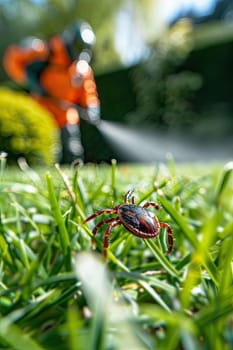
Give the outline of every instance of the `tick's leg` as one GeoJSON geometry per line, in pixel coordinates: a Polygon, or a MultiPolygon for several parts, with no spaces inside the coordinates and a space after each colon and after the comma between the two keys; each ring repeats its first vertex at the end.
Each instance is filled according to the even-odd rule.
{"type": "MultiPolygon", "coordinates": [[[[110,219],[106,219],[101,221],[96,225],[92,231],[93,235],[95,236],[97,232],[100,228],[102,225],[110,223],[116,220],[116,218],[108,218],[110,219]]],[[[93,250],[95,246],[95,243],[93,239],[92,240],[92,246],[93,250]]]]}
{"type": "Polygon", "coordinates": [[[106,209],[99,210],[85,219],[84,222],[85,223],[104,213],[108,214],[112,214],[116,213],[116,209],[115,208],[109,209],[108,208],[106,209]]]}
{"type": "Polygon", "coordinates": [[[168,248],[166,254],[167,255],[171,253],[173,246],[173,233],[171,227],[166,223],[160,222],[160,227],[165,228],[167,230],[168,238],[168,248]]]}
{"type": "Polygon", "coordinates": [[[136,200],[134,194],[131,199],[131,203],[134,204],[136,203],[136,200]]]}
{"type": "Polygon", "coordinates": [[[107,250],[109,243],[109,239],[110,233],[112,228],[121,224],[120,220],[118,219],[113,219],[115,220],[111,222],[108,226],[105,233],[104,240],[104,246],[103,251],[104,257],[106,260],[107,256],[107,250]]]}
{"type": "MultiPolygon", "coordinates": [[[[130,190],[125,194],[124,199],[124,203],[127,204],[129,203],[129,199],[132,195],[134,191],[132,190],[130,190]]],[[[131,200],[134,201],[134,199],[131,200]]]]}
{"type": "Polygon", "coordinates": [[[157,210],[161,209],[160,208],[159,204],[158,204],[154,202],[146,202],[143,206],[143,208],[149,208],[147,207],[152,206],[157,210]]]}

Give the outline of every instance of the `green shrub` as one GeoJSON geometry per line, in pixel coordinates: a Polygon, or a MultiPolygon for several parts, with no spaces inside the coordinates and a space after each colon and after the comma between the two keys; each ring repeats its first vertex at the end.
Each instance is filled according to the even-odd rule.
{"type": "Polygon", "coordinates": [[[18,92],[15,92],[5,88],[0,88],[0,151],[5,151],[8,155],[8,164],[14,164],[18,158],[23,157],[32,165],[48,165],[54,163],[56,156],[59,143],[58,130],[55,123],[48,112],[41,107],[28,96],[18,92]]]}

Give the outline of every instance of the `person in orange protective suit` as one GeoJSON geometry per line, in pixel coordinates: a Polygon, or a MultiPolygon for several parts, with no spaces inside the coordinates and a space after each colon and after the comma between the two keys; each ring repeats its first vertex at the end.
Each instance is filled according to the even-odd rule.
{"type": "Polygon", "coordinates": [[[71,162],[78,158],[83,158],[83,149],[81,141],[80,128],[80,116],[89,122],[94,124],[98,122],[100,118],[100,103],[94,78],[93,72],[90,66],[90,62],[92,57],[92,47],[95,41],[95,36],[91,27],[85,22],[78,22],[68,28],[60,35],[55,35],[46,42],[37,38],[28,38],[22,41],[21,45],[12,45],[7,48],[3,58],[3,66],[10,77],[19,84],[24,85],[28,90],[33,98],[40,104],[49,110],[53,115],[61,132],[62,149],[60,162],[64,163],[71,162]]]}

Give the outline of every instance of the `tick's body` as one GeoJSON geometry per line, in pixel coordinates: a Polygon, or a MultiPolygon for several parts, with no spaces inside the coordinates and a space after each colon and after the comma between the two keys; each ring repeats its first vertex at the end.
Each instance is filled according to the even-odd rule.
{"type": "Polygon", "coordinates": [[[125,228],[135,235],[144,238],[150,238],[154,237],[159,234],[160,227],[159,222],[156,216],[151,212],[142,207],[136,205],[130,204],[125,204],[120,206],[117,210],[118,217],[125,228]]]}
{"type": "Polygon", "coordinates": [[[116,217],[114,217],[100,221],[93,229],[93,235],[95,235],[101,226],[105,224],[108,224],[105,234],[104,241],[104,255],[106,258],[107,247],[108,249],[109,236],[112,228],[121,224],[129,231],[133,234],[139,237],[144,238],[152,238],[157,236],[160,232],[160,227],[167,229],[168,237],[168,249],[166,253],[168,255],[171,251],[173,246],[173,242],[172,231],[170,227],[167,223],[159,222],[158,218],[150,211],[146,209],[151,206],[158,210],[159,209],[159,205],[153,202],[146,202],[142,207],[135,204],[135,196],[132,197],[132,203],[129,203],[129,199],[132,194],[132,191],[128,191],[125,196],[124,204],[118,205],[111,209],[103,209],[96,212],[87,218],[84,222],[91,220],[100,215],[104,213],[111,214],[116,214],[116,217]]]}

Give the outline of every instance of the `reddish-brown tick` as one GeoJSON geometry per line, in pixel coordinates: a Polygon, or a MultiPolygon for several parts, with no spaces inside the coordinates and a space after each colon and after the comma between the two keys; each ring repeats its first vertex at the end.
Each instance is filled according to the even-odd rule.
{"type": "Polygon", "coordinates": [[[125,228],[133,234],[142,238],[152,238],[157,236],[160,232],[160,228],[164,228],[167,230],[168,238],[168,248],[166,254],[168,254],[172,251],[173,243],[173,235],[171,227],[167,223],[159,222],[158,218],[150,211],[146,209],[151,206],[157,210],[160,208],[158,204],[154,202],[147,202],[142,206],[137,206],[135,203],[135,198],[136,197],[132,196],[133,191],[128,191],[124,198],[124,203],[116,206],[112,208],[108,208],[99,210],[85,219],[84,223],[85,223],[104,213],[109,214],[116,214],[117,216],[100,221],[94,228],[92,232],[94,236],[103,224],[108,224],[107,228],[105,232],[104,241],[104,256],[107,257],[107,250],[109,242],[109,238],[111,230],[114,227],[122,224],[125,228]],[[129,204],[129,199],[132,195],[131,202],[129,204]]]}

